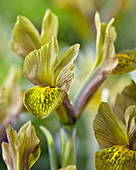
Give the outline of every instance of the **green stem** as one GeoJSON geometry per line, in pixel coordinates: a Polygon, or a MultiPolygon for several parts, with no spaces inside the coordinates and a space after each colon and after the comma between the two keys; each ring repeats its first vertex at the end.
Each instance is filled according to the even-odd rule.
{"type": "Polygon", "coordinates": [[[45,127],[41,126],[40,127],[40,128],[43,132],[47,139],[48,144],[48,148],[50,161],[51,170],[57,170],[56,156],[55,153],[54,146],[54,142],[53,138],[51,134],[45,127]]]}
{"type": "Polygon", "coordinates": [[[63,128],[60,129],[60,133],[61,147],[61,164],[62,168],[67,167],[69,165],[76,165],[76,129],[75,127],[70,131],[68,131],[63,128]]]}

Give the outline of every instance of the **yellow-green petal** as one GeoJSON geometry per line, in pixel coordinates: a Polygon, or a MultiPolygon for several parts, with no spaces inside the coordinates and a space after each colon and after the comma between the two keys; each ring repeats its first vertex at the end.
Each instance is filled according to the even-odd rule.
{"type": "MultiPolygon", "coordinates": [[[[96,12],[95,17],[95,23],[97,32],[96,43],[96,48],[97,56],[96,61],[93,68],[94,70],[98,65],[106,63],[106,59],[107,61],[110,57],[110,60],[109,60],[112,66],[113,61],[115,61],[117,60],[115,55],[114,46],[113,44],[116,39],[116,33],[115,29],[112,25],[114,21],[114,18],[112,18],[110,22],[108,24],[104,23],[101,23],[100,18],[100,16],[98,12],[96,12]],[[109,45],[110,43],[110,47],[109,45]]],[[[113,68],[115,67],[111,67],[111,71],[113,68]]],[[[117,62],[116,63],[117,65],[117,62]]]]}
{"type": "Polygon", "coordinates": [[[112,74],[117,75],[125,74],[133,71],[136,70],[136,51],[129,50],[125,50],[127,51],[124,51],[118,54],[117,55],[119,61],[117,66],[113,69],[112,74]]]}
{"type": "Polygon", "coordinates": [[[36,135],[35,130],[36,129],[32,126],[30,121],[29,121],[23,125],[20,130],[18,134],[17,133],[11,126],[12,125],[7,124],[6,129],[7,136],[9,143],[5,143],[5,141],[2,145],[3,158],[8,167],[13,167],[14,170],[18,170],[16,169],[22,170],[27,169],[29,170],[30,168],[35,162],[38,158],[40,154],[39,150],[37,146],[39,142],[39,140],[36,135]]]}
{"type": "Polygon", "coordinates": [[[126,146],[115,145],[111,147],[106,149],[101,150],[95,153],[95,164],[96,170],[132,170],[136,169],[136,151],[129,150],[126,146]]]}
{"type": "Polygon", "coordinates": [[[98,112],[95,117],[93,124],[93,128],[94,130],[95,136],[101,148],[106,148],[115,145],[122,145],[129,144],[126,133],[125,132],[125,126],[121,120],[115,115],[110,106],[106,103],[102,102],[100,105],[98,112]]]}
{"type": "Polygon", "coordinates": [[[60,105],[63,101],[65,97],[65,92],[61,89],[57,87],[56,88],[52,88],[48,86],[44,87],[40,86],[36,86],[26,91],[24,97],[24,103],[29,112],[31,113],[38,118],[41,119],[46,117],[52,112],[60,106],[60,105]]]}
{"type": "Polygon", "coordinates": [[[33,84],[40,85],[49,85],[53,87],[54,85],[54,67],[57,61],[58,49],[58,43],[56,38],[54,36],[53,41],[43,46],[38,50],[35,50],[28,55],[25,59],[23,72],[26,78],[32,82],[33,84]]]}
{"type": "Polygon", "coordinates": [[[67,50],[63,55],[57,65],[55,69],[55,84],[59,87],[61,87],[64,91],[68,92],[72,84],[73,78],[74,80],[74,75],[75,67],[73,63],[76,58],[78,54],[80,45],[78,44],[76,44],[74,45],[67,50]]]}
{"type": "Polygon", "coordinates": [[[115,112],[121,120],[125,123],[125,117],[124,115],[127,108],[132,105],[136,105],[136,92],[135,94],[136,88],[136,84],[133,80],[132,83],[128,86],[124,88],[122,92],[117,94],[115,101],[114,108],[115,112]]]}
{"type": "Polygon", "coordinates": [[[30,21],[30,20],[25,17],[21,16],[18,16],[17,19],[17,23],[16,21],[15,26],[12,32],[12,38],[10,42],[10,48],[19,56],[23,58],[24,58],[32,51],[36,49],[39,49],[42,45],[43,44],[40,36],[38,31],[30,21]]]}
{"type": "Polygon", "coordinates": [[[47,9],[44,16],[43,20],[42,25],[41,35],[42,41],[44,44],[49,43],[52,39],[53,36],[57,37],[58,29],[58,17],[54,14],[52,13],[50,9],[47,9]]]}

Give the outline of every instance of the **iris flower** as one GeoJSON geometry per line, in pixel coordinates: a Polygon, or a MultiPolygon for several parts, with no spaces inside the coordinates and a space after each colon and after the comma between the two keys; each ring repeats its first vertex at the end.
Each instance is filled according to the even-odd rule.
{"type": "Polygon", "coordinates": [[[116,109],[116,113],[114,113],[110,106],[106,103],[102,102],[100,105],[98,112],[95,117],[93,124],[93,128],[95,133],[96,138],[102,150],[99,151],[95,153],[95,161],[96,169],[100,170],[101,169],[105,170],[112,169],[125,169],[129,170],[136,169],[136,116],[136,93],[134,93],[134,89],[136,89],[136,85],[133,81],[132,84],[126,88],[124,89],[122,93],[117,95],[117,97],[116,102],[119,102],[117,105],[117,103],[114,105],[119,107],[116,109]],[[135,105],[131,105],[131,104],[135,104],[135,105]]]}
{"type": "Polygon", "coordinates": [[[24,99],[24,103],[29,112],[39,118],[44,118],[48,116],[48,115],[59,107],[64,100],[68,93],[74,78],[74,72],[75,68],[73,64],[73,62],[76,58],[78,54],[79,48],[79,44],[74,45],[71,47],[64,53],[59,62],[57,60],[59,49],[57,39],[54,37],[52,41],[48,43],[43,46],[38,50],[34,50],[33,52],[29,53],[24,62],[24,67],[23,72],[25,77],[34,84],[37,85],[30,89],[25,92],[24,99]]]}
{"type": "Polygon", "coordinates": [[[28,169],[29,170],[39,157],[40,155],[40,149],[38,146],[39,140],[37,136],[36,137],[35,128],[31,125],[31,121],[29,121],[23,125],[20,130],[18,134],[17,133],[8,123],[6,126],[6,130],[7,136],[9,143],[3,142],[2,145],[3,158],[7,166],[8,170],[24,170],[28,169]]]}

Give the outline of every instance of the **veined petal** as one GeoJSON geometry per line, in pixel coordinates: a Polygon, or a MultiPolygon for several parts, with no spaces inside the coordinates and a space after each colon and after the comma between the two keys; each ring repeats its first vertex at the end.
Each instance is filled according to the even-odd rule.
{"type": "Polygon", "coordinates": [[[34,84],[39,85],[49,85],[53,87],[54,85],[54,67],[57,61],[58,49],[58,43],[56,38],[54,36],[53,41],[43,46],[38,50],[36,50],[30,53],[25,59],[23,72],[25,77],[29,80],[34,84]]]}
{"type": "Polygon", "coordinates": [[[133,80],[132,83],[128,86],[124,88],[122,92],[117,94],[115,102],[114,107],[115,112],[120,119],[125,123],[125,117],[124,115],[127,108],[132,105],[136,105],[136,92],[135,94],[136,88],[136,84],[133,80]]]}
{"type": "Polygon", "coordinates": [[[96,170],[111,170],[131,170],[136,169],[136,151],[129,150],[126,146],[115,145],[111,147],[106,149],[101,150],[95,153],[95,162],[96,170]]]}
{"type": "Polygon", "coordinates": [[[58,17],[54,14],[52,13],[50,9],[47,9],[44,16],[42,24],[42,28],[41,33],[42,41],[44,44],[49,43],[52,39],[53,36],[57,37],[58,29],[58,17]]]}
{"type": "Polygon", "coordinates": [[[38,147],[39,140],[36,135],[35,130],[36,129],[32,126],[30,121],[27,122],[27,123],[23,125],[18,134],[17,133],[9,124],[6,126],[6,130],[9,143],[7,143],[3,142],[2,144],[3,158],[8,168],[15,169],[31,169],[29,168],[33,165],[40,155],[40,151],[38,147]],[[33,160],[32,158],[33,156],[33,160]]]}
{"type": "MultiPolygon", "coordinates": [[[[107,63],[109,62],[114,64],[114,62],[117,64],[116,59],[117,61],[115,54],[113,42],[115,41],[116,37],[116,33],[115,29],[112,25],[114,21],[114,18],[112,18],[110,22],[108,24],[104,23],[101,23],[100,18],[100,16],[98,12],[96,12],[95,17],[95,22],[97,33],[96,46],[97,56],[95,64],[93,68],[94,70],[99,64],[103,65],[102,64],[106,63],[106,59],[107,60],[109,60],[108,62],[107,63]],[[110,61],[110,60],[112,60],[114,61],[110,61]]],[[[111,71],[113,68],[115,67],[111,68],[111,71]]]]}
{"type": "Polygon", "coordinates": [[[72,83],[72,81],[74,78],[74,73],[75,67],[73,63],[77,56],[79,51],[79,46],[80,48],[79,44],[76,44],[74,45],[67,50],[63,55],[57,65],[55,69],[55,84],[59,87],[61,87],[64,91],[68,92],[70,87],[72,83]]]}
{"type": "Polygon", "coordinates": [[[136,150],[136,106],[134,105],[129,107],[128,107],[125,113],[126,130],[129,141],[129,148],[133,149],[131,150],[136,150]]]}
{"type": "Polygon", "coordinates": [[[100,105],[98,112],[95,117],[93,124],[93,127],[96,138],[101,148],[106,148],[115,145],[122,145],[129,144],[127,137],[127,135],[125,133],[125,126],[121,120],[115,115],[110,106],[106,103],[102,102],[100,105]]]}
{"type": "Polygon", "coordinates": [[[117,66],[113,69],[112,74],[117,75],[125,74],[133,71],[136,70],[136,51],[128,50],[122,52],[118,54],[117,53],[118,61],[119,61],[117,66]]]}
{"type": "Polygon", "coordinates": [[[31,22],[27,18],[22,16],[18,16],[17,19],[17,21],[14,28],[12,32],[12,38],[10,42],[10,48],[19,56],[23,58],[24,58],[32,51],[36,49],[39,49],[42,45],[42,41],[38,31],[31,22]]]}
{"type": "Polygon", "coordinates": [[[57,87],[55,88],[51,88],[48,86],[44,87],[40,86],[36,86],[26,91],[24,97],[24,103],[29,112],[36,116],[37,117],[41,119],[46,117],[58,107],[63,101],[65,97],[65,92],[61,89],[57,87]]]}

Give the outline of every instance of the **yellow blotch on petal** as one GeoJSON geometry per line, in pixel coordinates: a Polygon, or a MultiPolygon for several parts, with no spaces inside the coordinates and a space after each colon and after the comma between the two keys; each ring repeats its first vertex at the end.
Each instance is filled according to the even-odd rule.
{"type": "Polygon", "coordinates": [[[123,146],[117,145],[113,145],[115,146],[105,149],[104,149],[100,151],[96,152],[95,157],[95,161],[96,169],[99,170],[101,169],[106,170],[112,169],[113,170],[119,170],[124,169],[129,170],[136,169],[136,151],[133,151],[127,148],[126,146],[122,145],[123,146]]]}
{"type": "Polygon", "coordinates": [[[53,88],[52,88],[48,86],[44,87],[40,86],[36,86],[26,91],[24,97],[24,104],[28,110],[28,111],[34,115],[38,118],[41,119],[46,117],[58,107],[62,103],[65,98],[65,92],[61,89],[57,87],[53,88]]]}

